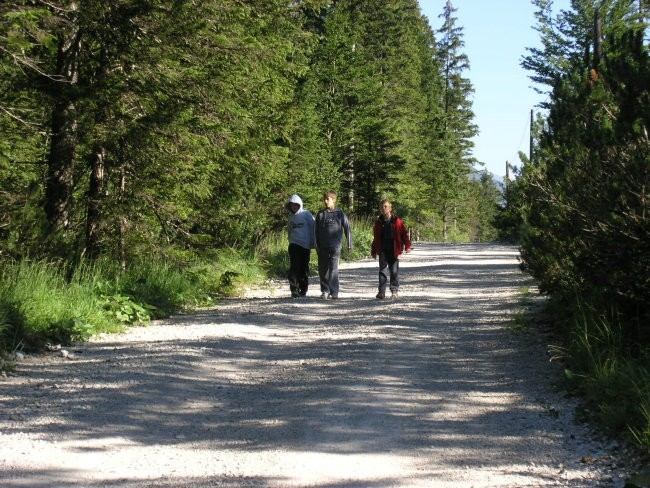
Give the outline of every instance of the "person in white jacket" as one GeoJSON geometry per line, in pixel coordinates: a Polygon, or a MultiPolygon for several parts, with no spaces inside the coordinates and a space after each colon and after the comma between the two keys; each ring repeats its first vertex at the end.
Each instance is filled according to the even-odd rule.
{"type": "Polygon", "coordinates": [[[290,266],[288,274],[288,279],[292,298],[298,298],[306,296],[308,290],[309,266],[311,253],[311,249],[315,247],[314,218],[312,213],[303,208],[303,201],[297,194],[293,194],[285,205],[285,209],[288,213],[288,235],[289,245],[288,250],[290,262],[290,266]]]}

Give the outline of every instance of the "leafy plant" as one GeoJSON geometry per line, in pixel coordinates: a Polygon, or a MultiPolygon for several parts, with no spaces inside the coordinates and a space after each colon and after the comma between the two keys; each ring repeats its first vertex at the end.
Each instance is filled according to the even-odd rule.
{"type": "Polygon", "coordinates": [[[117,294],[113,295],[100,297],[104,300],[104,308],[107,310],[108,314],[120,323],[127,325],[142,324],[149,322],[152,316],[156,311],[156,307],[152,305],[143,305],[136,302],[131,296],[122,294],[117,294]]]}

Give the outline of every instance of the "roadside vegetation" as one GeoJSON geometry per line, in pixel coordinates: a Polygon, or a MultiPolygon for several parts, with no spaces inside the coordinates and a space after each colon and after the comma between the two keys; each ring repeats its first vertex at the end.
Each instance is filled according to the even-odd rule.
{"type": "Polygon", "coordinates": [[[593,420],[610,433],[626,436],[650,454],[650,141],[650,54],[647,36],[647,7],[644,2],[586,1],[572,2],[572,10],[553,17],[547,0],[532,0],[538,8],[536,28],[540,34],[543,48],[530,49],[522,64],[530,71],[532,80],[548,88],[548,98],[533,127],[533,148],[531,157],[521,156],[522,164],[506,187],[504,208],[498,218],[502,237],[520,245],[523,270],[536,278],[540,291],[549,297],[546,315],[556,331],[553,359],[562,360],[571,390],[580,394],[584,400],[583,417],[593,420]]]}
{"type": "MultiPolygon", "coordinates": [[[[5,263],[0,274],[0,349],[6,357],[5,367],[11,366],[11,353],[39,351],[47,344],[69,344],[75,341],[85,341],[95,334],[117,332],[128,326],[146,325],[150,320],[167,317],[174,313],[214,305],[222,298],[236,296],[246,287],[263,286],[265,281],[271,279],[282,280],[288,268],[288,244],[286,232],[271,232],[252,253],[229,248],[215,251],[201,257],[186,261],[148,257],[136,260],[126,271],[106,260],[98,260],[73,267],[61,261],[38,261],[24,260],[5,263]]],[[[363,219],[352,219],[353,253],[343,253],[342,259],[354,260],[368,256],[371,239],[371,221],[363,219]]],[[[316,271],[316,253],[312,251],[312,273],[316,271]]]]}

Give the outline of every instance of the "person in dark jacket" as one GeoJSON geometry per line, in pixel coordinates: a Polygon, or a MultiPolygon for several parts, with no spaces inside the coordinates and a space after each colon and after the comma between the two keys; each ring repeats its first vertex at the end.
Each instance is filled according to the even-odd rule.
{"type": "Polygon", "coordinates": [[[337,299],[339,294],[339,276],[338,269],[344,234],[346,238],[348,252],[352,251],[352,235],[350,223],[346,214],[336,206],[337,194],[331,190],[324,193],[325,208],[319,211],[316,216],[315,229],[315,235],[321,293],[321,299],[337,299]]]}
{"type": "Polygon", "coordinates": [[[385,198],[380,205],[380,215],[375,222],[373,230],[373,240],[371,246],[371,255],[373,259],[379,257],[379,285],[376,299],[386,299],[386,288],[389,287],[391,294],[391,298],[397,298],[399,289],[399,257],[404,250],[408,254],[412,249],[410,238],[401,218],[392,213],[392,203],[385,198]]]}

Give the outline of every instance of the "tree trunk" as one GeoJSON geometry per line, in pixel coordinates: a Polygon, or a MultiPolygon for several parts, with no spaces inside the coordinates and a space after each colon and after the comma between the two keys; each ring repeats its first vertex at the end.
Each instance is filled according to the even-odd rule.
{"type": "Polygon", "coordinates": [[[349,184],[348,195],[347,194],[348,202],[348,212],[353,213],[355,210],[355,184],[355,147],[353,143],[349,150],[347,160],[347,171],[349,184]]]}
{"type": "Polygon", "coordinates": [[[103,147],[95,153],[90,161],[90,176],[87,215],[86,228],[86,252],[89,258],[93,259],[97,257],[99,253],[99,232],[101,216],[101,201],[104,191],[105,165],[105,151],[103,147]]]}
{"type": "Polygon", "coordinates": [[[56,79],[51,82],[56,84],[55,88],[60,95],[53,108],[51,127],[52,134],[48,159],[48,167],[45,192],[45,209],[49,233],[66,230],[70,223],[70,219],[74,181],[74,170],[77,129],[76,108],[72,87],[77,83],[78,64],[78,55],[80,43],[80,35],[76,34],[67,39],[60,38],[57,60],[56,79]]]}
{"type": "Polygon", "coordinates": [[[74,180],[73,173],[76,142],[76,116],[74,102],[62,102],[55,105],[52,118],[52,136],[49,155],[45,194],[45,209],[50,233],[61,230],[65,231],[69,227],[74,180]]]}
{"type": "Polygon", "coordinates": [[[126,262],[125,239],[127,220],[124,214],[124,199],[126,183],[126,170],[123,163],[120,170],[119,200],[120,204],[118,236],[119,235],[118,249],[120,265],[123,272],[126,268],[126,262]]]}
{"type": "Polygon", "coordinates": [[[447,209],[446,205],[443,206],[442,219],[442,224],[443,242],[447,242],[448,238],[448,218],[447,209]]]}

